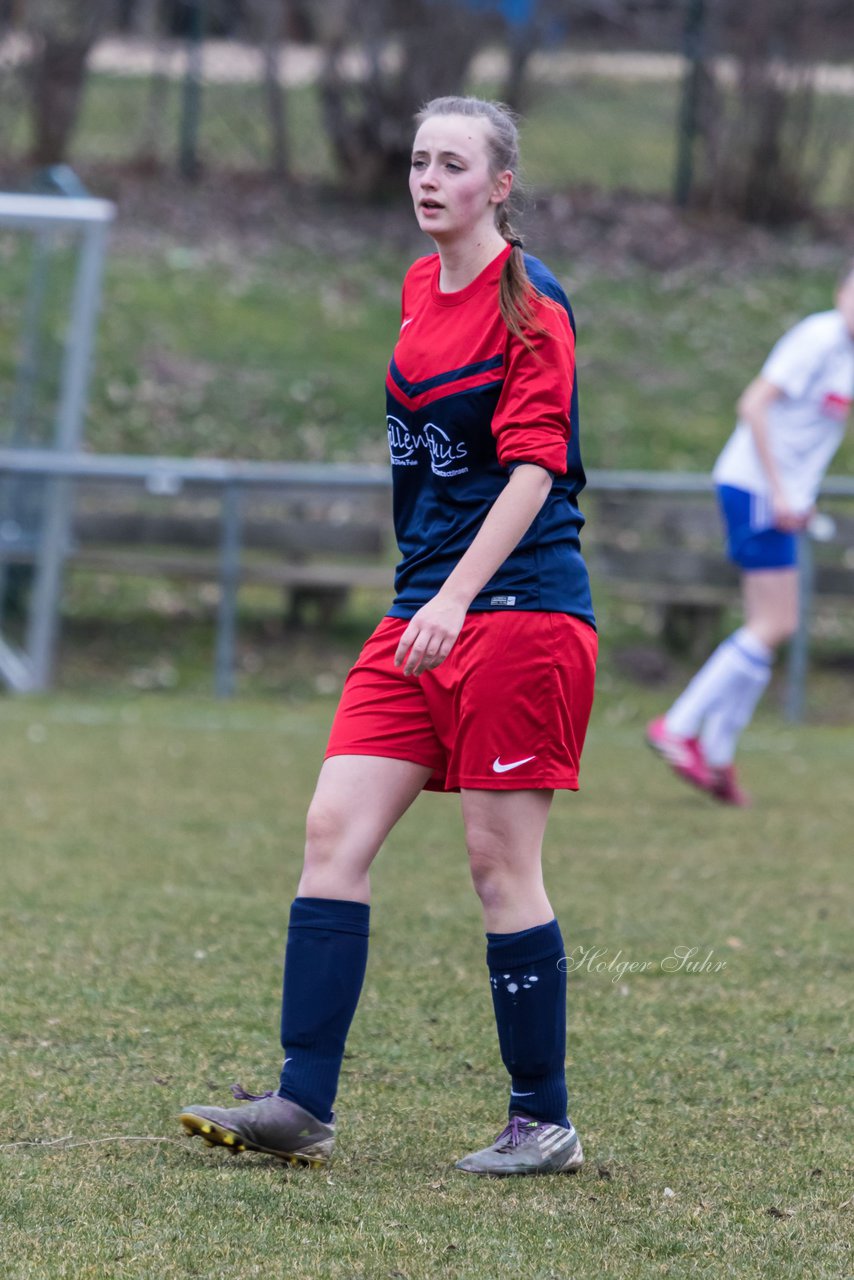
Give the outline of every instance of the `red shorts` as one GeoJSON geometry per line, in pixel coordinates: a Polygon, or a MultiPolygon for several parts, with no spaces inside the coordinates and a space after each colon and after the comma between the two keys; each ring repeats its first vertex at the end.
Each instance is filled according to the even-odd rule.
{"type": "Polygon", "coordinates": [[[385,617],[367,642],[347,677],[331,731],[326,757],[349,754],[378,756],[415,762],[433,770],[426,789],[458,792],[461,788],[498,790],[577,789],[579,763],[592,705],[598,640],[594,629],[574,616],[558,613],[520,612],[470,613],[449,656],[440,666],[417,677],[406,676],[392,662],[406,620],[385,617]]]}

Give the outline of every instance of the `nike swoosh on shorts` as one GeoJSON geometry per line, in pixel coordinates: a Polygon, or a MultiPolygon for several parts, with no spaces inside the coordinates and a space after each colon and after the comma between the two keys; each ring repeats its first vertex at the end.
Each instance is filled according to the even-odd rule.
{"type": "Polygon", "coordinates": [[[496,758],[493,763],[492,768],[495,773],[504,773],[510,770],[517,768],[522,765],[536,759],[536,754],[523,759],[505,764],[501,764],[500,756],[496,758]]]}

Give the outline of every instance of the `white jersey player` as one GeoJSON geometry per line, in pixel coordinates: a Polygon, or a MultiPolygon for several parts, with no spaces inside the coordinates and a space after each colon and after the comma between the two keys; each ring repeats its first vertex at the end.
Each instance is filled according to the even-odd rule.
{"type": "Polygon", "coordinates": [[[850,263],[838,284],[835,309],[809,316],[786,333],[773,348],[760,373],[739,399],[737,426],[716,462],[713,472],[726,531],[728,556],[742,569],[745,624],[719,646],[667,713],[647,726],[647,740],[679,776],[725,803],[743,805],[750,802],[736,780],[733,762],[737,743],[768,683],[775,650],[795,632],[798,611],[797,535],[810,523],[822,479],[842,439],[854,393],[854,263],[850,263]]]}

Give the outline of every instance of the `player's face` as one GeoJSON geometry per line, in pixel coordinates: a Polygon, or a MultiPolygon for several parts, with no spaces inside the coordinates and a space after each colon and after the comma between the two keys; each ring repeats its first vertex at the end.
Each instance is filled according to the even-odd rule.
{"type": "Polygon", "coordinates": [[[852,271],[837,291],[836,300],[836,307],[842,314],[850,332],[854,337],[854,273],[852,271]]]}
{"type": "Polygon", "coordinates": [[[509,171],[496,175],[490,171],[488,136],[489,124],[485,119],[453,115],[431,116],[421,125],[414,140],[409,185],[419,226],[439,243],[476,237],[494,227],[496,206],[508,196],[513,176],[509,171]]]}

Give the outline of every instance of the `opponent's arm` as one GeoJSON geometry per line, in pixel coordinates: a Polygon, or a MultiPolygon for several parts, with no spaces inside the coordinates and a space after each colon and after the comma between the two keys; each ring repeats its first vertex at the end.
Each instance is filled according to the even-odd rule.
{"type": "Polygon", "coordinates": [[[449,654],[463,624],[469,605],[518,544],[544,504],[552,485],[551,473],[536,464],[525,463],[517,466],[511,474],[507,484],[493,504],[473,541],[437,593],[413,616],[401,637],[394,660],[396,666],[404,665],[405,675],[416,675],[438,666],[449,654]]]}
{"type": "Polygon", "coordinates": [[[809,515],[793,512],[780,477],[770,446],[768,412],[771,404],[783,394],[780,388],[761,375],[750,383],[738,401],[737,410],[739,415],[749,426],[760,462],[767,475],[771,491],[775,526],[783,531],[797,531],[805,527],[809,515]]]}

